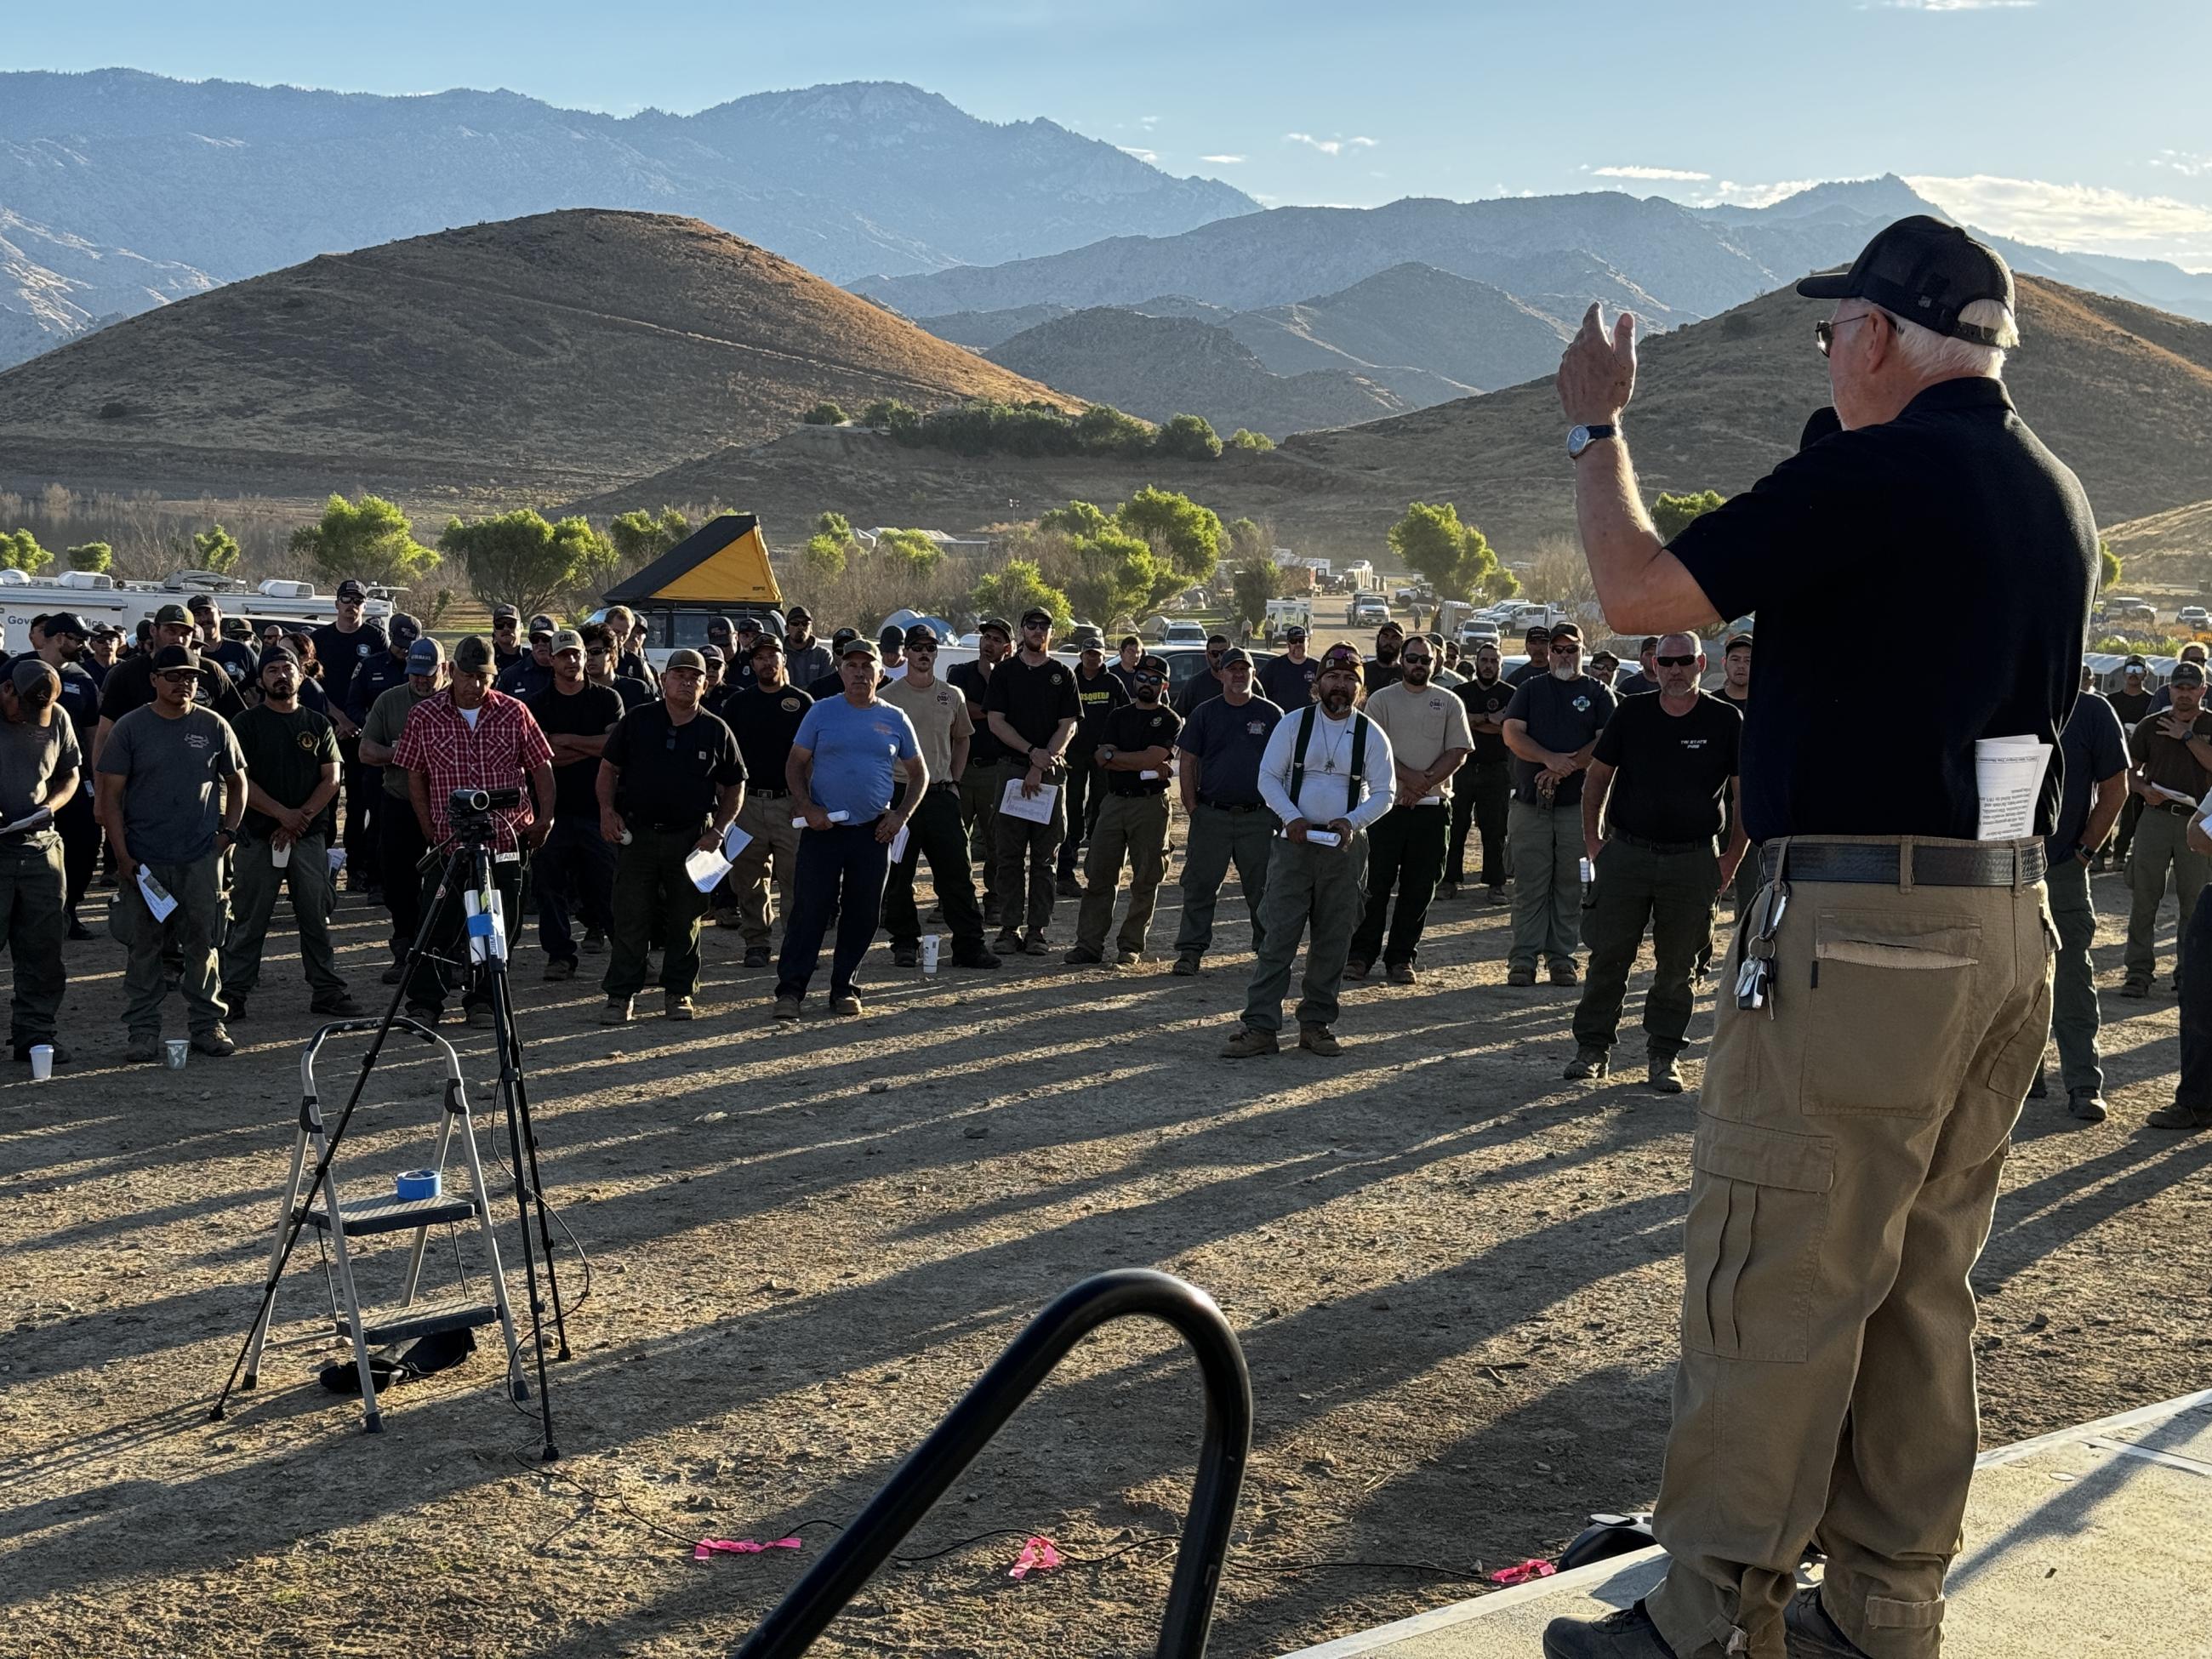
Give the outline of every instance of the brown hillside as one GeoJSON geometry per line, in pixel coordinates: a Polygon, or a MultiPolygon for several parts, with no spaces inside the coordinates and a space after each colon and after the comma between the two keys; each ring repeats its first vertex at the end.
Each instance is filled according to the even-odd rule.
{"type": "Polygon", "coordinates": [[[319,258],[132,319],[0,375],[0,462],[11,483],[46,480],[190,493],[206,489],[307,495],[365,484],[417,495],[502,488],[555,497],[595,489],[725,446],[772,437],[824,397],[854,408],[882,395],[926,406],[965,395],[1066,399],[939,338],[772,254],[691,218],[586,210],[494,222],[319,258]]]}

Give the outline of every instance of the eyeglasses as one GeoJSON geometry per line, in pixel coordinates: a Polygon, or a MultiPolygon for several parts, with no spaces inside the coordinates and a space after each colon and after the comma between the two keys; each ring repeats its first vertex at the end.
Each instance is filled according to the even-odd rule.
{"type": "Polygon", "coordinates": [[[1854,322],[1870,320],[1880,313],[1869,312],[1838,320],[1823,319],[1815,323],[1816,344],[1820,355],[1825,358],[1829,357],[1837,331],[1854,322]]]}
{"type": "Polygon", "coordinates": [[[1430,665],[1434,659],[1427,654],[1417,655],[1407,653],[1402,658],[1402,662],[1407,665],[1430,665]]]}
{"type": "Polygon", "coordinates": [[[1025,619],[1022,625],[1024,630],[1045,630],[1049,629],[1050,623],[1048,619],[1025,619]]]}
{"type": "Polygon", "coordinates": [[[1654,659],[1656,665],[1663,667],[1677,667],[1693,666],[1698,659],[1695,654],[1680,655],[1657,655],[1654,659]]]}
{"type": "Polygon", "coordinates": [[[190,683],[198,678],[196,671],[189,670],[173,670],[158,672],[153,678],[174,684],[190,683]]]}

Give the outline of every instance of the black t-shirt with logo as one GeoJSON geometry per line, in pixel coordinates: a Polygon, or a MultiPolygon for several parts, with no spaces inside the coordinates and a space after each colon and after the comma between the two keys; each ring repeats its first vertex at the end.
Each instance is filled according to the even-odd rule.
{"type": "Polygon", "coordinates": [[[962,691],[969,704],[973,728],[968,763],[970,769],[996,764],[1006,757],[1006,747],[989,729],[987,714],[976,713],[985,705],[989,679],[980,659],[974,659],[952,666],[944,678],[962,691]]]}
{"type": "Polygon", "coordinates": [[[1261,694],[1284,711],[1302,709],[1312,698],[1312,687],[1321,668],[1318,659],[1310,655],[1302,662],[1292,662],[1286,653],[1272,658],[1259,668],[1257,678],[1261,694]]]}
{"type": "Polygon", "coordinates": [[[1700,693],[1690,711],[1678,716],[1668,713],[1660,695],[1639,696],[1623,701],[1599,737],[1594,759],[1616,769],[1605,809],[1613,827],[1644,839],[1676,844],[1711,842],[1720,834],[1727,820],[1724,799],[1729,780],[1737,773],[1743,720],[1724,700],[1700,693]]]}
{"type": "MultiPolygon", "coordinates": [[[[1477,719],[1501,720],[1517,688],[1502,678],[1486,687],[1471,678],[1450,688],[1467,709],[1471,723],[1477,719]]],[[[1512,758],[1501,732],[1486,732],[1473,730],[1470,761],[1475,763],[1492,763],[1512,758]]]]}
{"type": "Polygon", "coordinates": [[[242,690],[255,684],[258,672],[258,654],[251,645],[238,640],[227,639],[199,647],[203,659],[221,667],[234,686],[242,690]]]}
{"type": "Polygon", "coordinates": [[[1088,752],[1089,749],[1106,740],[1103,735],[1105,718],[1111,710],[1133,702],[1133,695],[1109,669],[1102,667],[1096,679],[1087,678],[1079,666],[1073,675],[1077,696],[1082,710],[1080,729],[1070,753],[1088,752]]]}
{"type": "Polygon", "coordinates": [[[341,631],[334,623],[317,627],[311,635],[315,656],[322,669],[323,687],[328,702],[333,706],[345,709],[352,676],[361,665],[388,651],[388,641],[380,626],[365,623],[350,635],[341,631]]]}
{"type": "MultiPolygon", "coordinates": [[[[1134,702],[1113,708],[1104,717],[1101,742],[1120,751],[1142,750],[1158,746],[1172,752],[1183,721],[1163,703],[1148,708],[1134,702]]],[[[1169,768],[1161,766],[1157,778],[1147,780],[1136,772],[1113,769],[1103,773],[1109,793],[1134,797],[1163,794],[1169,787],[1169,768]]]]}
{"type": "MultiPolygon", "coordinates": [[[[624,714],[623,701],[612,689],[586,683],[573,694],[564,694],[556,686],[540,693],[526,705],[543,732],[549,737],[559,734],[590,738],[605,735],[624,714]]],[[[553,817],[597,818],[599,811],[595,786],[601,762],[596,757],[554,767],[556,797],[552,810],[553,817]]]]}
{"type": "MultiPolygon", "coordinates": [[[[294,808],[303,806],[319,785],[323,766],[340,762],[333,726],[323,714],[297,706],[290,714],[281,713],[264,704],[243,712],[231,721],[249,777],[264,793],[281,805],[294,808]]],[[[241,820],[246,834],[258,840],[267,840],[276,832],[276,821],[250,806],[241,820]]]]}
{"type": "Polygon", "coordinates": [[[749,779],[757,790],[780,793],[787,790],[787,767],[792,746],[800,724],[815,699],[805,691],[788,684],[770,690],[757,685],[724,698],[718,712],[732,729],[749,779]]]}
{"type": "MultiPolygon", "coordinates": [[[[113,667],[102,684],[100,718],[112,721],[154,701],[150,654],[136,653],[113,667]]],[[[194,696],[195,702],[230,720],[245,711],[246,703],[223,670],[203,660],[194,696]]]]}
{"type": "MultiPolygon", "coordinates": [[[[1024,740],[1025,748],[1043,748],[1049,744],[1060,720],[1080,718],[1081,708],[1075,688],[1073,671],[1065,663],[1049,658],[1041,665],[1030,666],[1016,653],[999,664],[989,682],[984,699],[986,712],[1000,714],[1024,740]]],[[[1018,762],[1026,757],[1019,752],[1012,757],[1018,762]]]]}
{"type": "MultiPolygon", "coordinates": [[[[1614,712],[1613,695],[1587,674],[1563,681],[1547,670],[1540,678],[1532,678],[1519,687],[1504,711],[1504,718],[1523,721],[1532,741],[1558,753],[1575,753],[1591,743],[1614,712]]],[[[1535,785],[1541,767],[1516,757],[1513,760],[1514,798],[1532,805],[1543,804],[1535,785]]],[[[1578,769],[1558,785],[1550,805],[1565,807],[1579,802],[1586,774],[1578,769]]]]}
{"type": "Polygon", "coordinates": [[[747,772],[731,728],[717,716],[702,710],[679,726],[672,720],[665,704],[657,700],[623,714],[607,742],[603,758],[621,773],[616,803],[622,816],[635,823],[662,830],[703,830],[710,820],[720,788],[746,781],[747,772]]]}

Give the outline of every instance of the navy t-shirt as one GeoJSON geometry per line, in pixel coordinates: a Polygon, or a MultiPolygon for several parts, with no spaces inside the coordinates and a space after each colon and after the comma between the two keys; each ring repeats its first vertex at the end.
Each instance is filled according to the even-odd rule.
{"type": "Polygon", "coordinates": [[[1175,746],[1196,757],[1200,763],[1195,792],[1201,800],[1227,805],[1255,805],[1262,801],[1257,777],[1267,741],[1285,712],[1272,701],[1255,696],[1238,707],[1222,696],[1207,700],[1188,716],[1177,736],[1175,746]]]}
{"type": "MultiPolygon", "coordinates": [[[[1503,720],[1523,721],[1533,741],[1559,753],[1573,753],[1593,743],[1612,715],[1616,704],[1613,694],[1588,674],[1561,681],[1547,669],[1540,678],[1532,678],[1517,688],[1503,714],[1503,720]]],[[[1535,786],[1541,767],[1516,757],[1513,759],[1514,797],[1529,805],[1542,804],[1535,786]]],[[[1550,805],[1566,807],[1579,802],[1587,774],[1577,770],[1558,785],[1550,805]]]]}
{"type": "Polygon", "coordinates": [[[2127,745],[2117,712],[2104,696],[2087,691],[2079,696],[2066,725],[2060,745],[2063,772],[2063,793],[2055,831],[2046,842],[2046,855],[2053,862],[2072,855],[2087,823],[2095,785],[2128,769],[2127,745]]]}

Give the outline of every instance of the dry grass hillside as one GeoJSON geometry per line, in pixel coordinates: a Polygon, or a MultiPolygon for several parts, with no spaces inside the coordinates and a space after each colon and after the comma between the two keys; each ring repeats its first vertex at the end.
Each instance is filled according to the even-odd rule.
{"type": "Polygon", "coordinates": [[[137,318],[0,374],[0,453],[7,483],[310,495],[364,485],[414,496],[507,490],[546,500],[582,494],[730,444],[765,440],[824,397],[854,407],[885,395],[926,406],[966,394],[1019,398],[1055,395],[751,245],[692,219],[626,212],[566,211],[477,226],[313,260],[137,318]]]}

